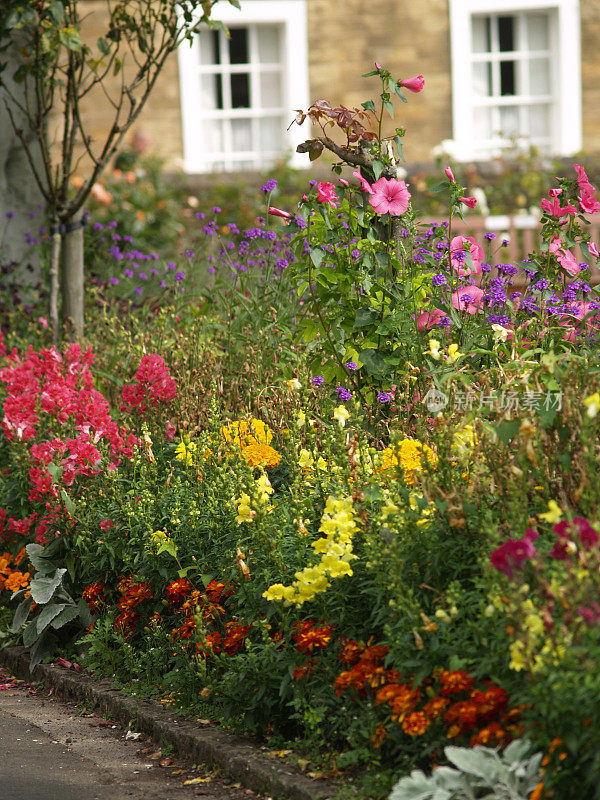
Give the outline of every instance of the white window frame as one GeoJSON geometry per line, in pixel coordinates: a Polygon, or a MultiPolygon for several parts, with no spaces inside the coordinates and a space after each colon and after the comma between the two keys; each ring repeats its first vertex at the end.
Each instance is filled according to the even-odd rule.
{"type": "MultiPolygon", "coordinates": [[[[296,109],[306,109],[309,104],[307,25],[306,0],[243,0],[241,11],[226,3],[216,5],[212,17],[228,26],[249,26],[259,24],[281,25],[283,29],[283,39],[281,49],[284,117],[289,111],[289,122],[284,122],[282,133],[283,150],[279,157],[289,156],[291,166],[296,168],[307,167],[306,156],[296,152],[296,146],[307,138],[299,126],[294,124],[286,132],[285,127],[294,119],[296,109]]],[[[193,43],[185,42],[178,49],[182,125],[184,158],[184,170],[189,174],[210,172],[214,170],[214,159],[205,159],[199,136],[203,115],[200,101],[199,72],[200,61],[198,40],[195,36],[193,43]]],[[[230,153],[223,153],[223,160],[230,160],[230,153]]]]}
{"type": "Polygon", "coordinates": [[[582,144],[581,55],[579,0],[450,0],[450,27],[451,43],[453,131],[452,152],[459,161],[473,160],[473,140],[471,111],[475,103],[472,87],[471,57],[472,53],[471,20],[473,15],[499,14],[508,16],[512,13],[544,11],[552,12],[556,19],[556,39],[552,54],[555,59],[554,114],[554,129],[551,133],[553,155],[569,156],[581,150],[582,144]]]}

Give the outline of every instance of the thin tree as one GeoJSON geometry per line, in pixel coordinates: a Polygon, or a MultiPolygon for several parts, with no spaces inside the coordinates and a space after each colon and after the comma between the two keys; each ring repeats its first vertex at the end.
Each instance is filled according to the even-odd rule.
{"type": "MultiPolygon", "coordinates": [[[[140,114],[168,57],[186,40],[191,40],[201,25],[220,26],[210,18],[216,0],[100,0],[92,5],[81,0],[5,0],[5,9],[0,16],[0,94],[14,129],[24,149],[35,180],[46,203],[52,241],[50,263],[50,316],[55,341],[58,337],[61,252],[64,248],[62,263],[63,315],[70,318],[76,335],[83,334],[83,262],[72,247],[64,247],[66,237],[83,224],[81,210],[94,185],[140,114]],[[94,141],[82,115],[82,102],[94,93],[100,93],[110,110],[104,140],[94,141]],[[83,35],[86,17],[101,10],[107,21],[104,34],[93,42],[85,42],[83,35]],[[79,187],[74,189],[71,179],[83,158],[89,165],[87,176],[79,187]],[[22,97],[16,97],[5,77],[13,70],[12,79],[24,87],[22,97]],[[58,131],[51,133],[50,118],[59,120],[58,131]],[[23,119],[30,130],[24,130],[23,119]]],[[[227,1],[239,9],[238,0],[227,1]]]]}

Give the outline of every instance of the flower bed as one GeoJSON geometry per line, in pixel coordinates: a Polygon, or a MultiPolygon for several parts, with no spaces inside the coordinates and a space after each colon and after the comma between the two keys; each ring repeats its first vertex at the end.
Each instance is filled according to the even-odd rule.
{"type": "MultiPolygon", "coordinates": [[[[470,200],[449,169],[440,189],[450,194],[448,223],[420,230],[412,215],[409,187],[381,173],[394,165],[378,146],[375,133],[371,165],[351,183],[312,182],[296,211],[273,210],[282,220],[274,230],[265,219],[242,233],[207,225],[208,257],[195,256],[207,282],[201,298],[173,293],[174,307],[151,302],[118,322],[109,303],[97,314],[89,348],[49,346],[44,328],[28,332],[33,344],[23,344],[10,332],[1,354],[3,480],[0,485],[2,602],[13,611],[12,632],[30,646],[34,663],[63,647],[90,668],[138,685],[192,712],[282,744],[292,741],[313,772],[345,777],[358,797],[386,797],[394,780],[415,767],[428,769],[444,760],[445,745],[504,747],[524,737],[544,758],[531,761],[535,798],[592,796],[598,781],[598,727],[594,722],[598,644],[598,498],[598,297],[584,276],[599,254],[586,241],[585,218],[597,201],[584,172],[561,182],[542,203],[544,246],[522,263],[487,268],[485,251],[475,240],[452,233],[452,220],[470,200]],[[576,243],[589,258],[579,263],[571,253],[576,243]],[[510,289],[517,277],[526,280],[522,292],[510,289]]],[[[336,120],[352,142],[358,118],[321,105],[313,115],[336,120]]],[[[385,94],[403,88],[378,66],[385,94]]]]}

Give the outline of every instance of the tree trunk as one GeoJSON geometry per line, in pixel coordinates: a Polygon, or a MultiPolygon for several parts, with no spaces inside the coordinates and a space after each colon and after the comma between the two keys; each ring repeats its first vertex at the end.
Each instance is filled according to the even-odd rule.
{"type": "Polygon", "coordinates": [[[62,246],[61,277],[63,306],[62,311],[63,319],[67,321],[70,333],[78,339],[82,337],[84,332],[84,229],[81,223],[83,214],[80,210],[67,224],[67,229],[63,235],[62,246]]]}
{"type": "Polygon", "coordinates": [[[54,344],[58,344],[59,332],[58,298],[59,288],[59,268],[61,245],[61,234],[57,223],[53,221],[52,230],[52,241],[50,267],[50,285],[49,312],[54,344]]]}

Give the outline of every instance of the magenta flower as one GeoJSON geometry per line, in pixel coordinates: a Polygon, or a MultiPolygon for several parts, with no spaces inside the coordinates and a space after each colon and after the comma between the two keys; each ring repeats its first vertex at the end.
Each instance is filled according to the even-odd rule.
{"type": "Polygon", "coordinates": [[[319,182],[317,187],[318,191],[318,195],[317,198],[318,202],[331,205],[334,208],[338,208],[336,201],[340,199],[336,193],[334,184],[330,182],[319,182]]]}
{"type": "Polygon", "coordinates": [[[470,196],[468,197],[459,197],[458,200],[460,202],[472,209],[474,209],[478,200],[474,197],[470,196]]]}
{"type": "Polygon", "coordinates": [[[450,166],[447,166],[444,171],[450,182],[455,182],[455,178],[452,170],[450,166]]]}
{"type": "Polygon", "coordinates": [[[417,329],[422,332],[431,328],[438,324],[440,319],[447,316],[447,313],[437,308],[433,308],[424,312],[423,312],[416,317],[417,329]]]}
{"type": "Polygon", "coordinates": [[[545,198],[541,200],[540,206],[545,213],[551,216],[561,217],[568,215],[575,215],[577,211],[574,206],[568,203],[566,206],[561,206],[557,196],[553,196],[552,202],[545,198]]]}
{"type": "Polygon", "coordinates": [[[573,254],[568,250],[561,247],[560,237],[554,237],[549,246],[549,252],[555,254],[560,265],[571,275],[577,275],[581,270],[579,263],[573,254]]]}
{"type": "Polygon", "coordinates": [[[590,255],[591,255],[597,259],[600,257],[600,252],[596,244],[590,241],[589,246],[589,251],[590,255]]]}
{"type": "Polygon", "coordinates": [[[347,187],[349,186],[349,182],[346,180],[340,177],[339,182],[342,186],[347,187]]]}
{"type": "Polygon", "coordinates": [[[514,575],[514,570],[520,570],[526,560],[532,558],[536,552],[533,543],[539,536],[533,529],[528,529],[524,537],[518,540],[513,539],[509,539],[501,545],[491,554],[490,559],[491,564],[498,570],[504,573],[511,579],[514,575]]]}
{"type": "Polygon", "coordinates": [[[360,184],[363,191],[369,194],[374,194],[370,184],[366,180],[358,170],[353,173],[353,177],[357,178],[360,184]]]}
{"type": "Polygon", "coordinates": [[[283,219],[291,219],[291,215],[290,213],[271,206],[268,210],[269,215],[275,216],[279,217],[283,219]]]}
{"type": "Polygon", "coordinates": [[[418,76],[400,81],[400,86],[405,88],[412,92],[417,93],[421,92],[424,87],[424,78],[422,74],[418,76]]]}
{"type": "Polygon", "coordinates": [[[600,202],[591,194],[583,193],[578,196],[578,198],[581,210],[585,213],[596,214],[600,211],[600,202]]]}
{"type": "Polygon", "coordinates": [[[587,519],[580,517],[576,517],[571,521],[563,521],[554,525],[553,532],[561,539],[573,539],[573,535],[577,535],[584,549],[588,550],[593,546],[598,544],[599,539],[598,534],[588,521],[587,519]]]}
{"type": "Polygon", "coordinates": [[[404,181],[399,181],[395,179],[388,179],[382,176],[372,187],[372,195],[369,200],[370,204],[378,214],[382,214],[389,213],[393,216],[398,216],[402,214],[407,210],[411,195],[404,181]]]}
{"type": "Polygon", "coordinates": [[[482,248],[472,236],[466,237],[461,235],[453,237],[450,244],[451,262],[459,277],[465,277],[471,275],[480,274],[482,270],[481,266],[484,258],[484,252],[482,248]],[[471,257],[471,266],[465,267],[465,258],[467,252],[471,257]]]}
{"type": "Polygon", "coordinates": [[[578,164],[573,164],[574,168],[577,173],[577,181],[580,191],[585,194],[589,194],[593,195],[595,192],[595,187],[591,184],[584,168],[578,164]]]}
{"type": "Polygon", "coordinates": [[[590,627],[600,622],[600,605],[597,601],[592,601],[589,606],[580,606],[577,610],[581,617],[586,623],[590,627]]]}
{"type": "Polygon", "coordinates": [[[482,305],[484,293],[482,289],[474,285],[468,285],[460,288],[452,294],[451,298],[453,304],[456,309],[470,314],[474,314],[482,310],[482,305]]]}

